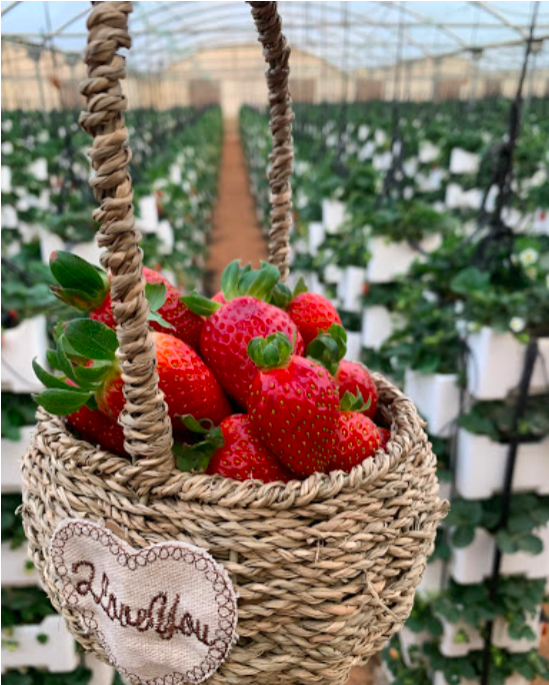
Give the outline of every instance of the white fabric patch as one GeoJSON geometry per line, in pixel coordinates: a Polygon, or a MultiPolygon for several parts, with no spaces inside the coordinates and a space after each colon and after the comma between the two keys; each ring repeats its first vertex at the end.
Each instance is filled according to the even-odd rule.
{"type": "Polygon", "coordinates": [[[237,607],[236,594],[227,571],[204,550],[181,541],[158,543],[137,551],[104,527],[84,520],[68,519],[60,523],[52,538],[50,548],[54,577],[65,602],[80,614],[82,623],[86,631],[96,636],[113,665],[130,685],[177,685],[181,683],[199,683],[212,675],[226,659],[232,645],[236,641],[237,607]]]}

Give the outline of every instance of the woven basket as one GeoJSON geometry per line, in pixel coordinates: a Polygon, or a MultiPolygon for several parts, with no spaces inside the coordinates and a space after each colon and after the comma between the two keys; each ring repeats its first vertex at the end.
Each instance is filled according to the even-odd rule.
{"type": "MultiPolygon", "coordinates": [[[[89,37],[86,57],[89,78],[82,86],[89,108],[81,117],[82,127],[95,136],[91,157],[95,172],[92,182],[100,207],[94,215],[100,221],[99,244],[108,248],[103,263],[112,273],[112,296],[127,407],[121,419],[133,463],[75,438],[62,419],[39,409],[37,428],[23,463],[24,494],[23,519],[33,561],[55,607],[66,619],[69,629],[81,645],[106,660],[102,646],[84,629],[77,613],[62,601],[52,575],[49,542],[58,524],[66,518],[80,518],[104,525],[136,548],[167,540],[184,540],[205,549],[226,568],[238,593],[238,642],[210,682],[248,684],[345,683],[351,668],[378,652],[408,617],[427,559],[432,550],[438,521],[444,516],[448,504],[439,500],[435,458],[415,407],[402,393],[379,375],[374,376],[380,394],[380,410],[393,432],[387,449],[346,474],[340,471],[282,485],[182,473],[175,469],[171,449],[171,428],[156,373],[154,347],[147,325],[139,237],[134,228],[127,134],[121,113],[126,104],[119,85],[126,72],[118,48],[130,46],[127,23],[131,2],[96,3],[88,20],[89,37]]],[[[271,186],[273,206],[270,257],[286,276],[291,204],[291,193],[288,181],[292,163],[291,112],[287,86],[289,57],[275,3],[251,2],[267,62],[273,139],[271,186]]]]}

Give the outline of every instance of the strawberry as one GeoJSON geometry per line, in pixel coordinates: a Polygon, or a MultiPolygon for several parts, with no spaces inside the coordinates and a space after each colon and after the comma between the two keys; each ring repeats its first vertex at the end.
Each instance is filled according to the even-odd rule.
{"type": "Polygon", "coordinates": [[[377,428],[380,438],[380,448],[385,451],[388,443],[391,438],[391,431],[383,427],[377,426],[377,428]]]}
{"type": "Polygon", "coordinates": [[[326,333],[322,333],[307,346],[307,356],[317,360],[325,366],[333,375],[338,388],[340,401],[347,391],[353,395],[360,394],[369,407],[364,412],[366,416],[373,418],[376,414],[378,402],[378,393],[377,388],[368,370],[361,363],[348,361],[343,359],[346,352],[346,334],[343,328],[337,324],[333,324],[326,333]]]}
{"type": "Polygon", "coordinates": [[[380,446],[381,440],[378,429],[371,419],[361,412],[363,403],[360,393],[354,396],[347,391],[341,401],[341,410],[339,415],[336,446],[333,458],[330,463],[330,470],[342,470],[348,472],[367,458],[372,457],[380,446]]]}
{"type": "Polygon", "coordinates": [[[364,412],[366,416],[373,418],[376,414],[378,402],[378,393],[377,388],[367,368],[360,363],[342,360],[339,364],[335,377],[340,399],[344,398],[345,393],[349,392],[355,396],[359,392],[366,402],[370,401],[369,408],[364,412]]]}
{"type": "Polygon", "coordinates": [[[329,464],[333,451],[337,432],[338,404],[337,388],[329,372],[318,362],[291,354],[293,345],[283,333],[278,332],[265,338],[255,337],[248,346],[250,358],[259,369],[250,388],[248,406],[252,425],[261,442],[273,452],[285,466],[299,476],[305,477],[316,472],[323,472],[329,464]]]}
{"type": "Polygon", "coordinates": [[[337,311],[330,301],[321,295],[308,292],[302,277],[298,282],[293,293],[283,284],[275,285],[273,301],[284,309],[297,326],[306,347],[321,333],[327,331],[333,323],[341,325],[341,320],[337,311]]]}
{"type": "Polygon", "coordinates": [[[205,421],[198,422],[191,416],[183,417],[184,424],[188,429],[205,435],[205,439],[196,445],[184,445],[177,457],[177,466],[183,470],[206,469],[206,473],[210,475],[218,474],[224,477],[242,481],[249,479],[257,479],[266,483],[276,481],[288,482],[292,476],[277,459],[259,440],[253,431],[249,416],[242,414],[235,414],[224,419],[218,427],[204,427],[205,421]]]}
{"type": "MultiPolygon", "coordinates": [[[[118,344],[115,332],[100,322],[89,319],[77,319],[70,322],[60,331],[57,341],[57,350],[48,352],[48,361],[51,366],[65,374],[76,386],[67,388],[64,380],[46,372],[34,360],[33,365],[37,377],[48,387],[36,400],[51,413],[63,415],[70,414],[87,404],[90,409],[98,408],[113,420],[117,419],[124,406],[123,384],[116,357],[118,344]],[[89,359],[94,359],[94,364],[89,367],[89,359]]],[[[199,419],[208,417],[217,424],[232,412],[230,406],[214,376],[194,350],[180,340],[168,334],[156,332],[152,334],[156,347],[157,367],[160,388],[164,393],[169,415],[173,419],[178,415],[191,413],[199,419]]],[[[174,421],[175,432],[184,432],[184,428],[180,421],[174,421]]]]}
{"type": "Polygon", "coordinates": [[[213,302],[221,303],[222,304],[226,304],[226,301],[222,291],[219,291],[211,298],[213,302]]]}
{"type": "MultiPolygon", "coordinates": [[[[52,291],[58,299],[80,310],[89,312],[90,318],[101,322],[114,330],[116,326],[112,310],[109,279],[107,273],[101,269],[70,253],[60,251],[52,253],[50,260],[50,270],[59,285],[52,286],[52,291]]],[[[160,273],[144,267],[143,275],[147,283],[146,293],[151,305],[151,328],[160,331],[170,328],[170,333],[197,350],[200,333],[203,323],[201,317],[191,312],[181,300],[179,291],[160,273]]]]}
{"type": "Polygon", "coordinates": [[[263,300],[270,294],[279,277],[278,269],[263,262],[262,269],[253,272],[249,267],[241,269],[236,261],[226,268],[222,278],[223,294],[227,303],[213,302],[195,293],[182,299],[193,311],[207,317],[200,336],[200,354],[214,373],[226,393],[242,407],[246,407],[250,385],[256,373],[256,368],[247,353],[247,346],[254,337],[268,335],[280,330],[295,342],[295,354],[302,354],[304,349],[303,342],[296,326],[285,312],[263,300]]]}
{"type": "Polygon", "coordinates": [[[104,414],[98,409],[94,410],[85,405],[78,410],[68,415],[66,418],[68,425],[78,430],[83,439],[95,445],[99,445],[103,449],[126,457],[126,452],[124,446],[124,434],[121,426],[108,416],[104,414]]]}

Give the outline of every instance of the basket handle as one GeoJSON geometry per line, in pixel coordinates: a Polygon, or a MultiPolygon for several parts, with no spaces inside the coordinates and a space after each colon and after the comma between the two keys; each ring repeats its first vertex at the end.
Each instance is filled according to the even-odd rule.
{"type": "Polygon", "coordinates": [[[145,295],[145,281],[142,274],[142,251],[139,247],[140,234],[135,227],[132,186],[128,168],[131,158],[123,112],[128,106],[121,88],[121,80],[126,77],[125,58],[118,53],[120,48],[131,48],[131,39],[128,32],[128,16],[132,11],[132,2],[92,2],[93,7],[87,21],[88,37],[85,58],[88,78],[81,83],[80,90],[87,102],[87,111],[82,112],[79,119],[80,126],[95,139],[89,154],[94,172],[89,182],[100,205],[92,216],[100,225],[97,238],[99,246],[109,248],[102,256],[102,264],[112,273],[111,298],[119,346],[117,354],[124,383],[125,407],[120,419],[125,434],[125,447],[134,460],[134,465],[124,470],[124,479],[130,480],[139,495],[145,495],[152,487],[165,481],[174,466],[171,425],[163,393],[159,388],[155,346],[147,320],[149,308],[145,295]]]}
{"type": "Polygon", "coordinates": [[[289,241],[292,222],[292,194],[290,180],[293,169],[294,150],[291,129],[293,115],[288,87],[290,49],[282,32],[282,23],[277,8],[277,2],[263,2],[249,1],[254,19],[263,48],[264,57],[269,66],[266,71],[266,77],[269,93],[270,124],[273,148],[269,157],[271,164],[269,178],[271,210],[270,214],[271,224],[269,234],[269,262],[277,266],[281,273],[282,281],[286,280],[289,270],[289,241]]]}

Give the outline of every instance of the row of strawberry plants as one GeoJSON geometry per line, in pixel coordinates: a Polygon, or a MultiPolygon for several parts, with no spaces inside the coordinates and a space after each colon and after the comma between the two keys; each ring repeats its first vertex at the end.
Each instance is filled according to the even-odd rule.
{"type": "MultiPolygon", "coordinates": [[[[20,517],[15,513],[21,503],[19,461],[29,439],[37,403],[29,395],[41,386],[33,377],[31,365],[33,357],[44,359],[47,342],[57,322],[75,314],[50,291],[55,282],[47,264],[50,251],[64,248],[97,263],[99,253],[93,242],[96,226],[90,217],[95,205],[87,182],[88,164],[85,151],[90,139],[74,125],[74,112],[52,113],[49,118],[25,112],[3,118],[2,223],[4,277],[2,284],[2,345],[3,379],[2,408],[3,491],[2,518],[3,579],[2,598],[3,641],[2,646],[6,682],[32,684],[61,682],[73,685],[91,682],[104,684],[112,682],[114,672],[103,665],[82,660],[62,622],[37,584],[37,577],[26,557],[26,547],[20,517]]],[[[173,282],[188,290],[202,282],[212,207],[216,194],[222,132],[220,111],[214,108],[200,113],[191,109],[165,112],[135,111],[127,116],[132,145],[137,224],[143,234],[147,264],[162,271],[173,282]]]]}
{"type": "MultiPolygon", "coordinates": [[[[378,156],[391,151],[390,136],[378,117],[377,128],[363,124],[377,120],[370,107],[341,131],[341,120],[325,107],[308,107],[296,133],[294,268],[308,280],[311,289],[329,294],[356,328],[355,356],[401,383],[424,414],[437,452],[445,491],[454,493],[453,509],[426,573],[420,596],[437,599],[439,606],[455,606],[460,597],[485,585],[496,546],[503,555],[502,572],[510,576],[505,588],[519,596],[529,592],[528,625],[506,613],[504,597],[488,617],[468,617],[477,633],[472,636],[461,626],[459,611],[438,612],[445,629],[432,636],[429,661],[414,671],[409,660],[404,669],[396,669],[400,656],[388,660],[398,678],[446,678],[447,682],[480,678],[482,659],[476,661],[477,668],[454,672],[462,654],[481,648],[488,618],[508,617],[493,626],[505,636],[493,646],[494,675],[544,671],[535,653],[541,603],[549,568],[548,477],[546,453],[549,433],[547,390],[549,300],[547,296],[549,246],[540,205],[547,208],[547,161],[538,140],[547,133],[547,123],[538,117],[544,103],[537,103],[530,112],[517,153],[518,162],[512,208],[506,214],[507,229],[496,233],[487,221],[478,229],[476,200],[470,207],[453,206],[448,191],[460,168],[456,161],[476,165],[486,174],[487,160],[458,154],[497,149],[497,139],[505,131],[500,108],[496,119],[482,109],[494,130],[470,135],[458,122],[448,125],[452,104],[418,126],[418,106],[402,107],[405,150],[416,153],[392,170],[378,156]],[[531,393],[519,425],[514,426],[515,392],[521,377],[526,342],[537,337],[540,350],[531,383],[531,393]],[[497,528],[508,446],[514,440],[519,442],[514,490],[531,494],[515,495],[506,527],[497,528]],[[431,164],[429,173],[440,185],[434,192],[419,187],[428,168],[421,165],[431,164]],[[440,169],[441,158],[446,160],[448,169],[440,169]],[[518,643],[522,653],[512,654],[518,643]]],[[[247,109],[240,114],[252,187],[263,219],[267,188],[263,173],[269,138],[264,115],[247,109]]],[[[424,653],[424,635],[412,651],[424,653]]],[[[488,217],[497,197],[497,187],[486,210],[488,217]]],[[[391,125],[390,109],[385,105],[385,123],[391,125]]],[[[482,187],[470,189],[482,195],[482,187]]]]}

